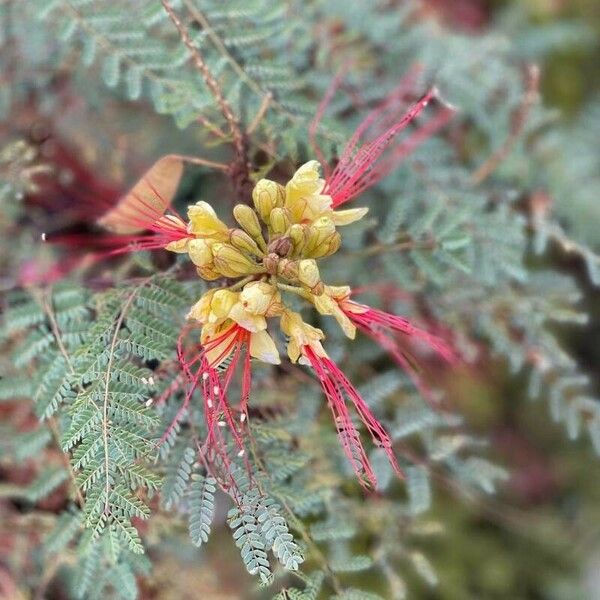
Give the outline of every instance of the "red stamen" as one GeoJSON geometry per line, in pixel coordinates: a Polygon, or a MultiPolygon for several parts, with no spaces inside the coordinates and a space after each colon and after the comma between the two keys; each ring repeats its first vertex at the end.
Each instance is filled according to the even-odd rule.
{"type": "Polygon", "coordinates": [[[437,90],[433,87],[418,101],[407,109],[407,100],[412,94],[421,69],[417,66],[410,70],[397,86],[380,105],[370,112],[359,125],[345,147],[337,165],[332,172],[316,142],[317,129],[325,111],[339,86],[345,69],[341,70],[333,80],[318,108],[309,130],[309,141],[319,161],[323,165],[326,181],[323,192],[332,197],[334,209],[355,197],[390,173],[401,161],[421,143],[446,124],[454,112],[453,108],[438,100],[438,108],[431,119],[415,131],[403,142],[393,147],[398,135],[412,123],[424,110],[431,100],[437,98],[437,90]]]}
{"type": "Polygon", "coordinates": [[[393,452],[392,441],[388,434],[373,414],[364,400],[340,369],[330,358],[320,357],[308,346],[304,346],[303,353],[309,361],[319,380],[328,401],[329,406],[334,416],[335,423],[344,451],[360,481],[361,485],[375,488],[377,484],[376,477],[362,443],[358,432],[353,423],[347,408],[344,396],[348,397],[352,402],[359,416],[369,431],[375,444],[384,449],[392,467],[399,477],[404,477],[393,452]]]}

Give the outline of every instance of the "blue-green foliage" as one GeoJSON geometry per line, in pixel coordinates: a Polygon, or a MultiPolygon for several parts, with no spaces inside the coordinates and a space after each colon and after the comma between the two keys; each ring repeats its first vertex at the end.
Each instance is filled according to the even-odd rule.
{"type": "MultiPolygon", "coordinates": [[[[574,438],[586,429],[600,454],[600,403],[588,393],[588,379],[559,343],[552,327],[555,322],[583,325],[586,319],[578,310],[579,294],[572,280],[530,268],[527,262],[530,248],[542,254],[550,243],[586,259],[591,281],[598,284],[598,257],[581,242],[575,243],[551,215],[532,215],[523,210],[522,196],[547,181],[550,192],[564,197],[577,187],[581,205],[590,206],[592,190],[575,186],[597,167],[592,150],[576,170],[558,168],[563,140],[537,135],[549,116],[538,105],[506,160],[481,183],[471,176],[504,143],[523,98],[525,82],[517,60],[545,51],[574,29],[551,32],[516,50],[502,35],[461,36],[415,16],[415,3],[350,3],[340,0],[304,2],[172,0],[173,7],[241,123],[247,127],[263,107],[268,107],[250,142],[252,151],[270,152],[265,170],[282,157],[297,162],[308,157],[306,127],[342,59],[360,55],[347,76],[352,95],[337,95],[317,136],[327,156],[340,147],[340,131],[351,132],[359,116],[355,106],[374,102],[416,62],[423,64],[422,87],[435,81],[442,97],[460,107],[447,135],[429,140],[380,185],[359,200],[371,208],[369,218],[345,231],[343,250],[329,260],[322,272],[329,282],[368,288],[365,298],[378,307],[383,303],[375,284],[386,280],[402,293],[386,299],[395,313],[446,325],[463,360],[477,361],[484,346],[518,372],[529,373],[532,396],[548,400],[552,417],[574,438]],[[461,147],[454,134],[468,130],[472,144],[461,147]]],[[[191,542],[205,551],[219,502],[228,502],[200,459],[205,433],[201,400],[196,394],[184,414],[178,414],[184,394],[181,386],[163,403],[153,402],[174,383],[177,335],[196,293],[169,273],[120,283],[107,291],[93,292],[80,285],[59,284],[53,290],[16,293],[10,297],[2,331],[12,363],[0,381],[0,400],[32,399],[41,427],[3,440],[12,458],[24,462],[54,444],[68,456],[69,464],[46,469],[18,494],[33,504],[64,484],[70,487],[70,503],[40,550],[45,557],[75,546],[77,559],[69,585],[74,598],[137,597],[136,577],[150,569],[136,522],[150,517],[150,500],[160,492],[160,510],[187,520],[191,542]]],[[[401,489],[382,450],[372,448],[370,456],[379,481],[378,501],[368,505],[352,478],[317,389],[285,377],[285,385],[274,385],[270,369],[256,368],[251,404],[252,483],[242,463],[231,466],[240,490],[227,519],[246,569],[265,584],[277,580],[282,569],[295,575],[276,599],[315,600],[332,588],[337,599],[380,598],[346,584],[344,578],[363,571],[382,573],[393,598],[404,598],[405,588],[399,565],[409,565],[428,585],[436,585],[435,570],[410,537],[419,529],[435,494],[431,473],[439,472],[468,489],[492,493],[507,473],[481,456],[481,440],[468,435],[458,414],[433,409],[415,390],[413,382],[395,367],[379,368],[385,354],[370,341],[359,337],[351,346],[323,320],[331,356],[344,365],[398,448],[419,448],[400,457],[406,475],[405,500],[396,500],[401,489]],[[354,548],[372,536],[378,545],[369,556],[354,548]]],[[[223,116],[160,1],[119,3],[110,0],[36,0],[19,10],[36,12],[35,27],[50,35],[55,60],[74,50],[83,81],[102,79],[113,96],[173,117],[179,127],[191,129],[200,117],[224,129],[223,116]]],[[[14,199],[26,189],[27,179],[6,177],[0,184],[0,199],[14,199]]],[[[572,220],[563,200],[566,225],[572,220]]]]}

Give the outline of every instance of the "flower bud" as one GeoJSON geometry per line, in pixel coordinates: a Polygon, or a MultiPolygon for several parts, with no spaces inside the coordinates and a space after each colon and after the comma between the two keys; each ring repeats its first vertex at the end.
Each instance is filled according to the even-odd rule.
{"type": "Polygon", "coordinates": [[[321,193],[325,184],[324,180],[320,178],[319,163],[313,160],[306,163],[300,167],[286,185],[285,207],[289,210],[290,216],[293,222],[298,223],[306,219],[313,220],[323,213],[331,210],[332,200],[330,196],[321,193]]]}
{"type": "Polygon", "coordinates": [[[258,281],[260,282],[252,282],[246,285],[240,294],[240,302],[246,311],[254,315],[262,315],[266,317],[272,317],[281,314],[282,306],[281,297],[277,289],[272,285],[266,282],[258,281]]]}
{"type": "Polygon", "coordinates": [[[271,275],[276,275],[278,268],[278,264],[281,258],[277,254],[273,253],[269,253],[266,257],[263,258],[263,264],[265,269],[267,273],[271,275]]]}
{"type": "Polygon", "coordinates": [[[216,270],[226,277],[237,277],[245,275],[256,274],[263,272],[263,267],[249,259],[245,254],[230,244],[222,243],[216,243],[212,245],[212,251],[214,259],[214,266],[216,270]]]}
{"type": "Polygon", "coordinates": [[[203,267],[212,264],[213,260],[213,257],[211,249],[211,244],[204,239],[198,238],[189,241],[187,248],[190,258],[195,265],[199,267],[203,267]]]}
{"type": "Polygon", "coordinates": [[[280,207],[276,207],[271,211],[269,220],[271,229],[274,235],[281,235],[285,234],[288,229],[290,225],[290,220],[288,214],[286,210],[280,207]]]}
{"type": "Polygon", "coordinates": [[[271,253],[277,254],[278,256],[283,257],[287,256],[292,250],[292,242],[286,235],[285,237],[281,237],[271,242],[268,247],[268,251],[271,253]]]}
{"type": "Polygon", "coordinates": [[[262,239],[262,229],[256,213],[250,206],[243,204],[237,204],[233,209],[233,213],[234,217],[240,226],[255,240],[262,239]]]}
{"type": "Polygon", "coordinates": [[[292,243],[292,254],[299,255],[302,251],[306,243],[306,235],[308,226],[304,224],[294,224],[289,228],[288,235],[292,243]]]}
{"type": "Polygon", "coordinates": [[[230,231],[229,242],[235,247],[247,253],[262,257],[263,254],[253,239],[244,231],[240,229],[233,229],[230,231]]]}
{"type": "Polygon", "coordinates": [[[197,266],[196,270],[199,276],[203,279],[209,281],[213,281],[222,278],[223,276],[222,274],[215,270],[214,264],[211,264],[203,266],[197,266]]]}
{"type": "Polygon", "coordinates": [[[298,262],[298,279],[302,284],[310,289],[313,294],[320,295],[323,291],[324,287],[321,281],[318,267],[316,261],[312,259],[303,259],[298,262]]]}
{"type": "Polygon", "coordinates": [[[328,217],[321,217],[312,223],[308,228],[306,232],[306,244],[303,250],[303,254],[309,257],[318,258],[332,254],[339,249],[341,242],[341,236],[337,233],[333,221],[328,217]]]}
{"type": "Polygon", "coordinates": [[[294,260],[290,260],[286,258],[282,258],[279,262],[277,270],[277,274],[282,277],[290,281],[294,282],[298,280],[298,261],[294,260]]]}
{"type": "Polygon", "coordinates": [[[213,208],[206,202],[200,201],[188,207],[188,232],[199,235],[212,236],[219,234],[224,234],[228,231],[228,227],[218,218],[213,208]]]}
{"type": "Polygon", "coordinates": [[[254,205],[260,217],[265,223],[269,223],[269,217],[273,208],[283,206],[285,195],[285,189],[279,184],[273,181],[266,179],[261,179],[256,184],[253,190],[252,194],[254,205]]]}

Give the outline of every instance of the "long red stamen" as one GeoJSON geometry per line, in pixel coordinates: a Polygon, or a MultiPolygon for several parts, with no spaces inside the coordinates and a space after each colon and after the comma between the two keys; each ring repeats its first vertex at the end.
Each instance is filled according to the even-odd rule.
{"type": "Polygon", "coordinates": [[[236,468],[233,464],[242,457],[250,480],[252,479],[251,466],[246,453],[246,441],[249,435],[247,427],[247,404],[251,385],[249,348],[250,332],[235,323],[214,337],[205,341],[196,353],[189,358],[184,347],[184,336],[190,328],[186,328],[178,338],[177,351],[182,370],[189,382],[184,402],[163,438],[165,438],[185,412],[194,391],[200,387],[203,396],[205,421],[207,430],[206,438],[200,448],[203,460],[224,491],[233,495],[234,499],[241,500],[241,495],[234,473],[236,468]],[[243,356],[242,391],[238,410],[232,408],[227,397],[227,392],[242,354],[243,356]],[[226,359],[230,359],[223,373],[219,373],[219,367],[226,359]],[[192,365],[200,363],[195,372],[192,371],[192,365]],[[208,356],[217,352],[217,356],[208,356]]]}
{"type": "Polygon", "coordinates": [[[324,192],[332,197],[334,208],[350,200],[384,177],[411,151],[448,120],[453,112],[450,108],[442,104],[438,116],[421,131],[417,130],[405,143],[392,150],[387,158],[376,165],[377,160],[390,148],[392,143],[403,130],[418,117],[437,94],[436,89],[431,89],[417,102],[405,112],[403,116],[386,130],[356,149],[361,137],[370,127],[375,130],[379,129],[377,121],[385,122],[389,119],[390,101],[386,102],[379,108],[374,110],[359,127],[345,149],[336,168],[326,182],[324,192]]]}
{"type": "Polygon", "coordinates": [[[384,450],[395,472],[402,478],[403,475],[393,452],[391,439],[383,427],[375,417],[362,397],[335,363],[330,358],[320,357],[307,345],[303,350],[318,378],[328,401],[329,406],[334,416],[335,423],[344,451],[357,475],[361,484],[367,487],[366,483],[373,487],[377,487],[377,480],[356,428],[353,423],[346,405],[345,396],[351,400],[359,416],[369,431],[375,444],[384,450]]]}
{"type": "Polygon", "coordinates": [[[449,362],[455,362],[456,358],[455,354],[445,341],[438,337],[414,325],[404,318],[376,309],[355,303],[351,301],[348,304],[368,309],[362,312],[356,312],[342,308],[346,314],[356,325],[371,329],[375,326],[390,330],[423,340],[433,349],[449,362]]]}

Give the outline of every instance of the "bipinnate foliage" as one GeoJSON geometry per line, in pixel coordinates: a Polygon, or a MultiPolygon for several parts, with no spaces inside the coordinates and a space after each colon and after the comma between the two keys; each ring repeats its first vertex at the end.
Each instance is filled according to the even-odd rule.
{"type": "MultiPolygon", "coordinates": [[[[327,157],[337,154],[344,134],[351,132],[360,109],[382,95],[416,62],[424,66],[420,83],[436,83],[443,98],[461,109],[447,132],[429,140],[363,200],[370,216],[349,230],[342,250],[323,265],[323,276],[362,288],[372,305],[388,302],[396,313],[445,328],[464,364],[497,355],[515,372],[529,375],[531,395],[546,400],[553,418],[575,439],[584,429],[600,453],[600,404],[589,391],[588,377],[558,341],[554,323],[584,325],[579,292],[572,278],[530,266],[530,246],[542,255],[548,246],[580,257],[587,265],[591,283],[598,285],[598,256],[555,219],[539,193],[564,197],[571,188],[560,179],[556,156],[547,154],[557,143],[545,134],[546,112],[530,92],[530,72],[520,60],[533,52],[492,33],[469,37],[446,31],[422,16],[417,3],[349,3],[336,0],[306,2],[189,0],[130,2],[72,0],[35,1],[14,6],[18,23],[34,13],[37,20],[28,35],[14,28],[14,43],[21,46],[29,34],[52,39],[52,61],[60,60],[76,85],[103,80],[107,100],[173,117],[183,139],[196,141],[197,127],[210,143],[228,148],[239,127],[256,172],[308,158],[308,123],[340,63],[350,62],[345,93],[335,98],[316,136],[327,157]],[[212,92],[206,70],[218,84],[219,93],[212,92]],[[384,281],[394,293],[381,292],[384,281]]],[[[6,432],[6,448],[14,462],[33,461],[48,448],[59,448],[66,461],[48,466],[16,495],[33,506],[63,485],[70,499],[38,553],[45,562],[51,555],[74,556],[64,571],[73,598],[137,598],[137,578],[151,572],[144,539],[156,540],[152,516],[186,523],[191,544],[204,551],[214,529],[221,527],[218,506],[227,506],[227,522],[245,568],[279,600],[406,598],[403,570],[408,568],[428,585],[437,585],[435,570],[419,542],[441,531],[426,515],[436,493],[432,475],[444,476],[474,494],[493,493],[507,472],[486,459],[481,440],[469,434],[459,415],[432,404],[444,390],[423,390],[385,360],[382,351],[366,339],[357,339],[350,353],[343,338],[323,320],[333,358],[347,367],[369,406],[389,431],[394,447],[408,449],[399,456],[407,481],[397,484],[383,450],[374,447],[368,455],[378,478],[377,502],[360,494],[331,429],[320,416],[325,404],[317,389],[287,374],[257,367],[251,398],[251,477],[242,461],[231,466],[242,497],[226,498],[201,459],[199,449],[205,436],[202,402],[198,391],[187,405],[177,374],[177,338],[187,311],[206,288],[183,277],[181,261],[163,271],[141,257],[123,258],[108,285],[90,286],[76,280],[10,292],[3,317],[2,343],[10,360],[1,362],[0,401],[31,401],[40,426],[24,433],[6,432]],[[383,585],[359,591],[354,575],[370,569],[382,575],[383,585]]],[[[11,164],[0,185],[0,195],[10,208],[3,231],[28,220],[21,196],[31,191],[26,147],[2,151],[0,163],[11,164]]],[[[7,110],[27,85],[26,59],[6,100],[7,110]]],[[[41,95],[50,90],[42,77],[36,80],[41,95]]],[[[583,191],[580,203],[589,203],[590,193],[583,191]]]]}

